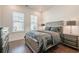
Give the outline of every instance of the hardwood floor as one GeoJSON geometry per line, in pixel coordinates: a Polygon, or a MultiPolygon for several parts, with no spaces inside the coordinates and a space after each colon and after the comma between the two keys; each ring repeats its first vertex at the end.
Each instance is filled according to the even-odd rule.
{"type": "MultiPolygon", "coordinates": [[[[9,45],[10,49],[9,47],[9,53],[32,53],[32,51],[26,46],[25,45],[25,41],[23,40],[16,40],[18,41],[10,42],[9,45]]],[[[59,45],[48,50],[46,53],[78,53],[78,51],[67,46],[60,44],[59,45]]]]}
{"type": "Polygon", "coordinates": [[[12,42],[9,43],[9,53],[32,53],[32,52],[26,45],[25,47],[25,43],[24,38],[23,40],[19,40],[12,42]]]}
{"type": "Polygon", "coordinates": [[[56,53],[78,53],[79,51],[70,47],[67,46],[62,44],[59,44],[59,45],[52,48],[48,50],[48,53],[53,53],[51,52],[56,53]]]}

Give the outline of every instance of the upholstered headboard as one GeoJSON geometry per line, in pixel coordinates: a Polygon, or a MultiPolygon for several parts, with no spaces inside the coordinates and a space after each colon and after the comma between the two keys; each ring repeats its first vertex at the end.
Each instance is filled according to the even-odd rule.
{"type": "Polygon", "coordinates": [[[62,27],[64,24],[64,22],[62,21],[57,21],[53,22],[50,22],[46,23],[45,31],[46,30],[50,31],[61,32],[62,31],[62,27]]]}
{"type": "Polygon", "coordinates": [[[50,22],[46,23],[46,27],[59,27],[64,25],[64,22],[62,21],[53,21],[55,22],[50,22]]]}

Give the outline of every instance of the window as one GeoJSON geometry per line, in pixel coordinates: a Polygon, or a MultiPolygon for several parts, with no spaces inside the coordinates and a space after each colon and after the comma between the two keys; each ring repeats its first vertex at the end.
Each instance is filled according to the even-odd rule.
{"type": "Polygon", "coordinates": [[[31,15],[31,30],[37,30],[37,16],[33,15],[31,15]]]}
{"type": "Polygon", "coordinates": [[[13,13],[13,32],[22,31],[24,31],[24,13],[14,12],[13,13]]]}

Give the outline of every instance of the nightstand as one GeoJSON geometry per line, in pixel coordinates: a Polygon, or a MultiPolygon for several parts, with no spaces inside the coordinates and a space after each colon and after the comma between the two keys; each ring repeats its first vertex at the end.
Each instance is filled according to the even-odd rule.
{"type": "Polygon", "coordinates": [[[66,45],[74,48],[79,49],[79,36],[77,35],[65,34],[64,33],[61,37],[62,39],[62,43],[66,45]]]}

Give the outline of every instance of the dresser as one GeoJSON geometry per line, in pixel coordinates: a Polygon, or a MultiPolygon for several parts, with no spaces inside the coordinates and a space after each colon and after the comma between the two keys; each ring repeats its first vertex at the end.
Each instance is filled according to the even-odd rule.
{"type": "Polygon", "coordinates": [[[9,39],[9,34],[8,27],[0,27],[0,53],[7,53],[9,49],[9,41],[8,43],[9,39]]]}
{"type": "Polygon", "coordinates": [[[61,39],[62,37],[62,43],[66,45],[74,48],[79,49],[79,36],[78,35],[66,34],[62,34],[61,39]]]}

